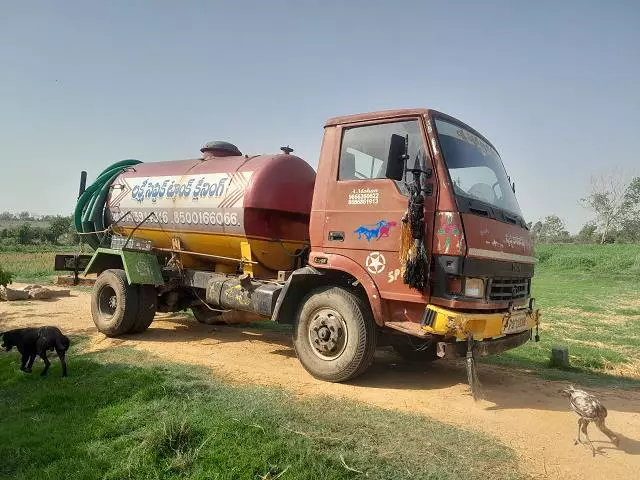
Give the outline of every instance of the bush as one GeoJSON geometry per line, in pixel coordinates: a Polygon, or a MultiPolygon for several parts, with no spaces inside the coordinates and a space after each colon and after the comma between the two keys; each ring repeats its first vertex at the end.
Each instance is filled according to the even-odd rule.
{"type": "Polygon", "coordinates": [[[9,272],[5,272],[0,266],[0,285],[4,287],[8,286],[7,285],[12,283],[12,280],[14,276],[14,274],[9,272]]]}
{"type": "Polygon", "coordinates": [[[78,243],[78,237],[74,227],[73,218],[70,216],[65,216],[49,216],[46,221],[42,220],[35,221],[33,220],[22,221],[18,224],[8,224],[0,230],[0,239],[3,244],[32,245],[44,245],[42,244],[59,245],[61,241],[65,245],[75,244],[78,243]]]}
{"type": "Polygon", "coordinates": [[[552,255],[551,251],[544,249],[540,251],[540,249],[536,248],[535,256],[538,260],[540,264],[544,264],[550,259],[552,255]]]}

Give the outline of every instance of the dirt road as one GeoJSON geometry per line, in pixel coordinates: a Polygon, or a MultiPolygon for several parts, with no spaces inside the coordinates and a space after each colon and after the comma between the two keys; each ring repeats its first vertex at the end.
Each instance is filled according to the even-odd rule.
{"type": "MultiPolygon", "coordinates": [[[[288,334],[239,327],[210,327],[179,316],[159,315],[147,333],[110,340],[97,332],[91,320],[89,294],[73,291],[71,297],[45,302],[0,302],[0,331],[18,326],[52,324],[58,325],[68,333],[90,335],[92,350],[106,349],[115,345],[128,345],[168,360],[203,365],[235,381],[283,387],[299,395],[327,395],[350,398],[376,406],[421,414],[453,424],[490,433],[518,452],[523,470],[539,478],[588,479],[636,479],[640,470],[640,392],[596,390],[609,410],[608,426],[621,436],[620,448],[616,449],[593,425],[589,430],[590,436],[601,453],[595,457],[583,446],[574,446],[577,429],[577,418],[569,412],[567,401],[556,393],[563,384],[541,380],[531,375],[497,367],[480,366],[480,377],[485,389],[485,399],[475,404],[469,395],[463,366],[442,362],[421,366],[406,364],[388,352],[378,352],[375,363],[367,373],[350,384],[331,384],[318,381],[309,376],[296,359],[288,334]]],[[[73,362],[71,358],[70,371],[73,376],[73,362]]]]}

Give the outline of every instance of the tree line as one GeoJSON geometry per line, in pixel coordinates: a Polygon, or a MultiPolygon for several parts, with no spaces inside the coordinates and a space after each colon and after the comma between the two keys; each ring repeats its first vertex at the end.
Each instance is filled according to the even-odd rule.
{"type": "Polygon", "coordinates": [[[533,223],[528,224],[535,240],[540,243],[565,243],[569,242],[582,243],[640,243],[640,177],[626,175],[621,171],[613,169],[592,176],[590,187],[585,197],[580,199],[580,204],[594,215],[594,219],[585,223],[577,235],[570,235],[563,220],[556,215],[547,216],[543,219],[533,223]]]}
{"type": "Polygon", "coordinates": [[[20,245],[36,245],[41,244],[64,245],[69,245],[78,243],[78,237],[71,216],[46,216],[35,218],[26,211],[16,215],[8,212],[4,212],[0,214],[0,244],[7,245],[15,244],[20,245]]]}

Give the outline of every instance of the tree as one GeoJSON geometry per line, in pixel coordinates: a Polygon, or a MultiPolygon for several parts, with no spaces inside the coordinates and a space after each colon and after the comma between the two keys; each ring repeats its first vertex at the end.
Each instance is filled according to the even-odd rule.
{"type": "Polygon", "coordinates": [[[542,222],[538,221],[530,227],[530,230],[532,234],[534,241],[537,241],[539,238],[540,232],[542,228],[542,222]]]}
{"type": "Polygon", "coordinates": [[[570,235],[566,228],[565,223],[556,215],[546,216],[543,222],[536,222],[533,228],[534,232],[538,228],[537,237],[540,242],[547,243],[565,242],[570,240],[570,235]]]}
{"type": "Polygon", "coordinates": [[[596,214],[596,223],[601,234],[600,243],[604,244],[611,229],[615,229],[621,225],[626,198],[626,193],[630,184],[624,172],[615,169],[611,169],[591,176],[591,186],[588,195],[580,200],[583,206],[596,214]]]}
{"type": "Polygon", "coordinates": [[[21,220],[30,220],[31,216],[30,216],[29,212],[25,211],[19,213],[17,218],[21,220]]]}
{"type": "Polygon", "coordinates": [[[618,237],[623,241],[636,242],[640,242],[640,177],[634,177],[629,184],[625,192],[622,217],[618,233],[618,237]]]}
{"type": "Polygon", "coordinates": [[[12,213],[8,212],[5,211],[5,212],[0,213],[0,221],[7,221],[14,220],[15,218],[15,217],[12,213]]]}
{"type": "Polygon", "coordinates": [[[576,236],[576,240],[581,243],[590,243],[594,242],[597,229],[595,222],[590,221],[585,224],[576,236]]]}
{"type": "Polygon", "coordinates": [[[30,244],[38,237],[38,232],[28,223],[24,223],[19,226],[16,232],[16,236],[18,244],[26,245],[30,244]]]}
{"type": "Polygon", "coordinates": [[[70,233],[72,228],[72,217],[64,217],[59,215],[51,218],[48,231],[49,234],[47,240],[51,243],[56,244],[61,236],[70,233]]]}

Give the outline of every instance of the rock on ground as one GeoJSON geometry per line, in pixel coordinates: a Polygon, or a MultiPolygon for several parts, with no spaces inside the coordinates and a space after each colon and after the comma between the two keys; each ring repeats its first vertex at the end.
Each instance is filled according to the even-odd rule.
{"type": "Polygon", "coordinates": [[[30,299],[39,300],[54,298],[55,297],[70,296],[70,289],[52,289],[38,285],[28,285],[21,289],[16,289],[8,287],[0,287],[0,299],[5,301],[26,300],[30,299]]]}
{"type": "Polygon", "coordinates": [[[29,292],[23,290],[0,286],[0,299],[4,301],[26,300],[29,299],[29,292]]]}

